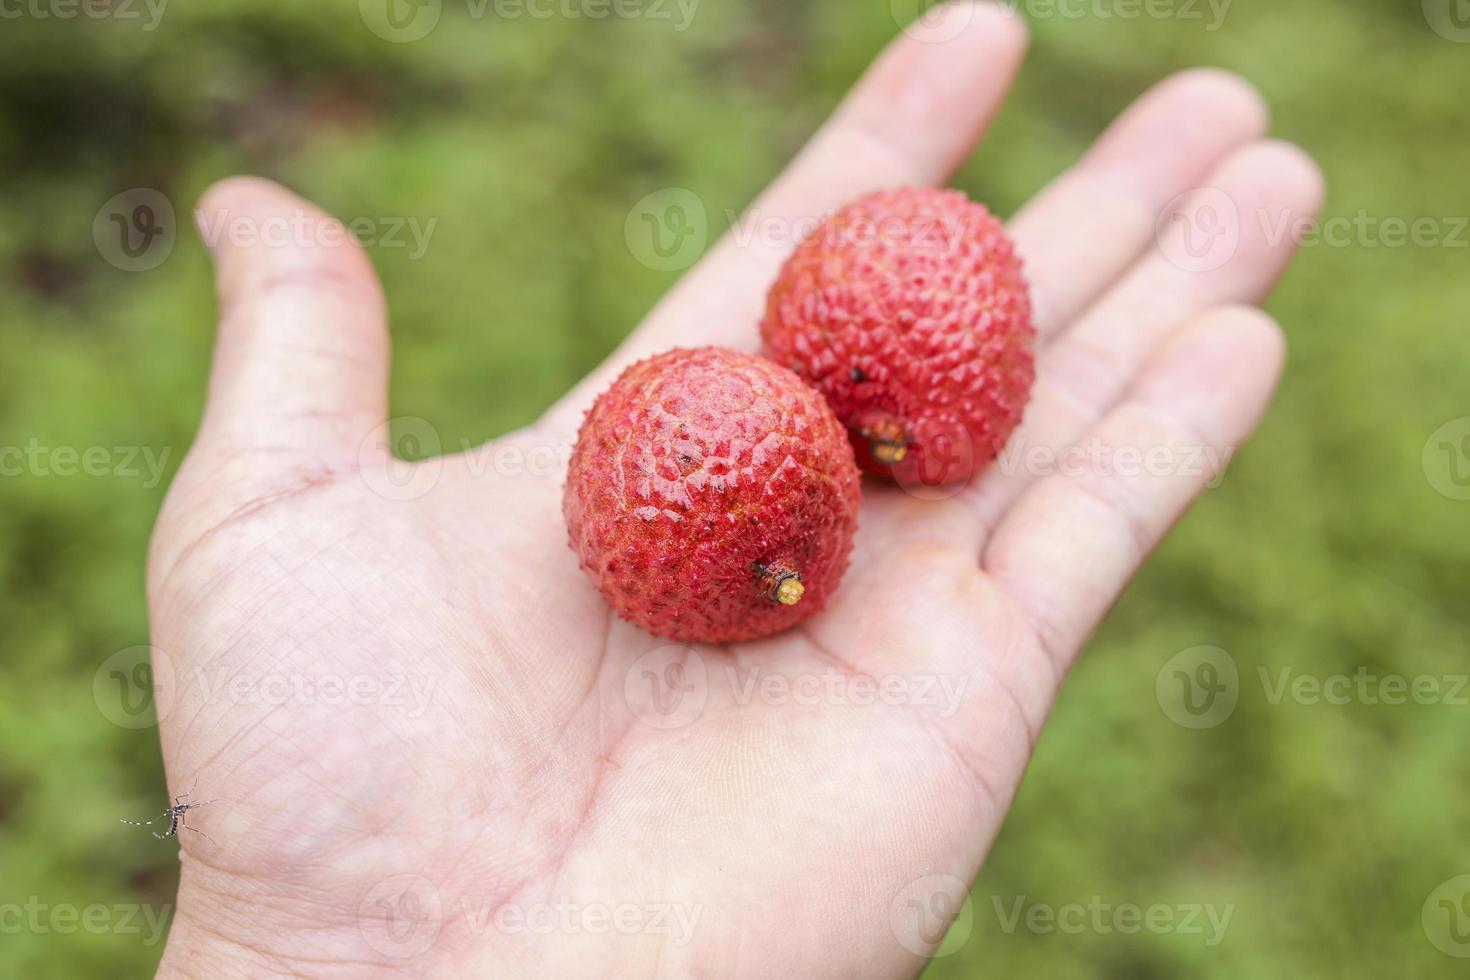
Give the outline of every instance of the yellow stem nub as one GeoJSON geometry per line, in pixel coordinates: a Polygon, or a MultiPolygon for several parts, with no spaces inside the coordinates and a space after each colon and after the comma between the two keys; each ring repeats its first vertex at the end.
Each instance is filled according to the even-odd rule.
{"type": "Polygon", "coordinates": [[[891,466],[903,460],[907,454],[908,436],[903,426],[891,417],[886,416],[868,420],[858,431],[868,442],[869,455],[881,465],[891,466]]]}
{"type": "Polygon", "coordinates": [[[801,600],[805,590],[800,573],[791,568],[788,563],[782,561],[768,565],[756,563],[754,567],[763,589],[769,598],[783,605],[795,605],[801,600]]]}
{"type": "Polygon", "coordinates": [[[775,597],[778,602],[784,605],[794,605],[798,603],[804,594],[805,588],[799,577],[793,573],[792,577],[784,579],[777,587],[775,597]]]}
{"type": "Polygon", "coordinates": [[[884,465],[892,465],[898,463],[905,457],[907,448],[904,444],[885,441],[875,440],[870,443],[870,453],[875,460],[884,465]]]}

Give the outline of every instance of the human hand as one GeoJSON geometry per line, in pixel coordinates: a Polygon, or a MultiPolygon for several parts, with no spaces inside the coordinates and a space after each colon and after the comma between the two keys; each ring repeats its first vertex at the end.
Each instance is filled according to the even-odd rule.
{"type": "MultiPolygon", "coordinates": [[[[162,972],[214,975],[399,973],[444,976],[874,976],[915,974],[939,936],[952,883],[971,880],[1005,814],[1060,682],[1081,645],[1149,550],[1215,473],[1185,468],[1128,475],[1097,468],[1047,475],[1001,464],[952,497],[868,482],[852,565],[829,607],[789,633],[727,648],[676,647],[618,620],[584,577],[565,541],[559,473],[502,475],[467,453],[412,465],[393,462],[386,445],[388,347],[383,299],[366,257],[354,246],[274,247],[217,243],[221,327],[203,426],[157,524],[149,570],[152,629],[178,680],[159,727],[172,791],[220,802],[189,817],[210,839],[183,832],[184,871],[162,972]],[[282,677],[402,695],[270,703],[230,695],[282,677]],[[879,681],[894,695],[862,703],[879,681]]],[[[1076,167],[1043,190],[1008,226],[1027,264],[1038,326],[1038,380],[1019,440],[1051,450],[1093,442],[1181,456],[1233,448],[1249,434],[1267,402],[1282,360],[1281,334],[1255,304],[1287,263],[1292,245],[1243,220],[1233,253],[1213,270],[1178,261],[1188,226],[1156,232],[1158,217],[1184,191],[1213,186],[1243,213],[1306,217],[1319,205],[1320,177],[1298,149],[1263,141],[1265,110],[1243,82],[1206,70],[1168,79],[1125,113],[1076,167]]],[[[797,223],[878,187],[943,182],[983,132],[1023,55],[1023,28],[993,7],[963,4],[895,42],[757,207],[763,219],[797,223]]],[[[785,250],[727,239],[684,279],[610,360],[534,425],[495,441],[530,455],[569,445],[589,401],[631,359],[673,346],[756,347],[762,302],[785,250]]],[[[235,179],[212,188],[200,211],[262,222],[311,207],[265,181],[235,179]]]]}

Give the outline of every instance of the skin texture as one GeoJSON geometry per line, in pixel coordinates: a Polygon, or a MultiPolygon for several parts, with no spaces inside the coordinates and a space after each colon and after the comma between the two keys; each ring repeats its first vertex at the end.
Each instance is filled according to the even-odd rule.
{"type": "Polygon", "coordinates": [[[847,566],[860,500],[858,474],[845,433],[819,394],[787,370],[766,359],[722,348],[669,351],[631,366],[592,406],[570,462],[564,504],[570,541],[588,575],[620,616],[653,634],[683,641],[722,643],[759,638],[793,626],[823,608],[847,566]]]}
{"type": "MultiPolygon", "coordinates": [[[[703,698],[678,727],[649,724],[673,662],[646,669],[659,641],[615,618],[565,545],[560,474],[504,476],[466,456],[395,465],[378,428],[387,416],[388,345],[383,300],[366,258],[355,248],[223,243],[217,247],[221,324],[203,424],[159,517],[148,568],[155,664],[170,664],[178,689],[160,701],[160,738],[171,791],[216,800],[196,821],[217,843],[185,833],[179,899],[161,970],[165,976],[907,976],[920,971],[923,957],[897,938],[892,912],[930,874],[971,880],[1003,819],[1064,673],[1125,582],[1214,474],[991,471],[962,493],[933,501],[891,486],[866,494],[850,572],[828,608],[792,631],[722,651],[693,646],[677,671],[689,687],[704,665],[703,698]],[[434,679],[429,705],[245,702],[193,682],[205,678],[434,679]],[[938,677],[964,689],[950,712],[926,704],[745,695],[756,679],[938,677]],[[560,902],[699,910],[693,933],[516,927],[514,914],[560,902]]],[[[1120,117],[1089,152],[1008,222],[1033,284],[1039,373],[1020,438],[1058,450],[1096,438],[1118,446],[1234,448],[1263,412],[1284,355],[1280,330],[1253,307],[1285,266],[1293,245],[1262,230],[1311,216],[1321,199],[1320,176],[1299,149],[1266,140],[1261,100],[1238,78],[1199,70],[1163,81],[1120,117]],[[1229,260],[1205,272],[1179,267],[1154,237],[1166,203],[1201,186],[1228,193],[1243,214],[1270,213],[1273,222],[1244,221],[1229,260]]],[[[875,188],[945,182],[986,127],[1023,55],[1024,28],[1001,10],[964,4],[894,42],[783,176],[755,203],[763,218],[805,221],[875,188]]],[[[569,446],[593,397],[635,359],[682,344],[756,349],[755,323],[785,250],[725,240],[675,287],[620,350],[533,426],[496,440],[496,446],[569,446]]],[[[263,221],[310,207],[271,183],[238,178],[212,188],[200,208],[263,221]]]]}
{"type": "Polygon", "coordinates": [[[783,268],[770,294],[761,334],[769,354],[818,388],[849,430],[858,461],[865,471],[892,477],[910,488],[964,483],[997,455],[1021,420],[1034,375],[1030,300],[1020,261],[999,220],[961,193],[930,188],[903,188],[870,194],[841,208],[799,246],[783,268]]]}

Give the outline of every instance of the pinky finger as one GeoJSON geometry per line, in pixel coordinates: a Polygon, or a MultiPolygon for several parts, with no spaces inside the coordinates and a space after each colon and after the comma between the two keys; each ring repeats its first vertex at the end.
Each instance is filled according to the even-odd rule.
{"type": "Polygon", "coordinates": [[[1140,564],[1196,498],[1216,478],[1234,450],[1254,430],[1274,390],[1285,352],[1281,331],[1267,315],[1253,308],[1227,307],[1199,316],[1153,359],[1128,394],[1068,456],[1059,454],[1057,470],[1032,487],[1013,507],[988,542],[981,565],[1013,598],[1044,649],[1063,671],[1140,564]]]}

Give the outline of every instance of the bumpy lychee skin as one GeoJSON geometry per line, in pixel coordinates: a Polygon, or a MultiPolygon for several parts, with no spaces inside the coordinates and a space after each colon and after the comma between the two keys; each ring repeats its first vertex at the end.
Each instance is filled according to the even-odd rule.
{"type": "Polygon", "coordinates": [[[667,352],[630,366],[594,404],[584,422],[570,464],[563,505],[571,544],[592,580],[619,615],[654,634],[686,642],[723,643],[760,637],[791,627],[823,607],[847,567],[860,500],[859,475],[845,431],[821,396],[788,370],[762,357],[712,347],[667,352]]]}
{"type": "Polygon", "coordinates": [[[869,472],[891,475],[907,487],[961,483],[996,456],[1021,420],[1034,377],[1032,309],[1020,261],[999,220],[959,191],[911,188],[877,192],[841,208],[798,246],[769,294],[762,332],[768,354],[818,388],[849,431],[860,465],[869,472]]]}

